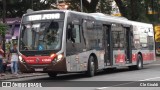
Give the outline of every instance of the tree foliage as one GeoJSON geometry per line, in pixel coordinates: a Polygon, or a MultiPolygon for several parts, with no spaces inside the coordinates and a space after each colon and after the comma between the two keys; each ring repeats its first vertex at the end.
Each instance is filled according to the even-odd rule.
{"type": "MultiPolygon", "coordinates": [[[[131,20],[147,22],[151,21],[152,22],[157,21],[158,23],[159,19],[158,19],[160,16],[160,1],[158,0],[90,0],[90,3],[89,0],[82,0],[83,6],[83,12],[87,12],[91,13],[96,12],[100,12],[109,14],[111,10],[111,2],[114,1],[115,1],[122,15],[123,16],[131,20]],[[155,14],[151,14],[147,13],[150,11],[155,12],[155,14]]],[[[56,8],[57,0],[6,0],[7,3],[6,4],[7,17],[21,17],[25,12],[26,14],[27,9],[39,10],[50,9],[52,5],[52,8],[56,8]]],[[[79,11],[81,11],[81,0],[65,0],[65,2],[67,2],[69,6],[69,9],[79,11]]],[[[3,7],[2,2],[0,2],[0,17],[2,17],[2,13],[3,7]]]]}
{"type": "MultiPolygon", "coordinates": [[[[41,10],[50,9],[52,5],[52,8],[56,8],[57,0],[6,0],[7,4],[6,2],[6,8],[7,14],[6,14],[7,16],[5,17],[21,17],[25,12],[26,14],[27,9],[32,9],[36,11],[37,10],[41,10]],[[54,6],[56,7],[53,7],[54,6]]],[[[109,13],[111,9],[110,3],[107,3],[111,1],[112,0],[95,0],[91,0],[91,2],[88,2],[88,0],[82,0],[83,5],[83,10],[84,12],[88,12],[92,13],[98,11],[99,13],[101,9],[101,12],[105,13],[109,13]],[[102,2],[100,3],[99,1],[100,1],[102,2]]],[[[81,0],[64,0],[68,3],[70,3],[69,5],[69,9],[79,11],[81,11],[80,6],[81,3],[80,2],[81,0]]],[[[3,4],[4,3],[0,2],[0,11],[3,11],[3,4]]],[[[0,12],[0,17],[2,17],[2,12],[0,12]]]]}
{"type": "MultiPolygon", "coordinates": [[[[111,10],[111,0],[90,0],[90,2],[87,0],[82,0],[83,9],[82,7],[84,13],[85,12],[92,13],[97,12],[101,12],[109,14],[111,10]]],[[[80,8],[81,4],[81,0],[67,0],[67,3],[70,3],[69,8],[69,9],[79,11],[81,11],[81,6],[80,8]]]]}
{"type": "Polygon", "coordinates": [[[7,25],[6,25],[2,23],[0,23],[0,35],[5,35],[7,29],[7,25]]]}
{"type": "Polygon", "coordinates": [[[111,14],[112,6],[112,1],[110,0],[100,0],[97,7],[96,11],[99,12],[101,12],[107,14],[111,14]]]}
{"type": "MultiPolygon", "coordinates": [[[[98,4],[99,0],[91,0],[91,2],[90,2],[87,0],[82,0],[83,7],[83,11],[86,12],[91,12],[89,13],[94,12],[96,12],[96,8],[98,4]]],[[[81,0],[67,0],[68,4],[69,2],[70,4],[69,8],[72,9],[76,10],[77,11],[81,11],[81,6],[80,8],[81,4],[81,0]]]]}
{"type": "Polygon", "coordinates": [[[118,6],[122,15],[123,16],[128,18],[129,19],[137,21],[148,22],[154,22],[158,20],[160,14],[159,9],[160,11],[160,1],[158,0],[114,0],[118,6]],[[153,13],[149,14],[149,12],[151,12],[153,13]],[[154,13],[153,12],[154,12],[158,12],[156,13],[154,13]]]}
{"type": "MultiPolygon", "coordinates": [[[[49,9],[51,5],[52,4],[56,2],[56,0],[6,0],[7,4],[6,2],[6,6],[7,16],[5,17],[22,17],[23,14],[26,13],[27,9],[40,10],[49,9]]],[[[0,11],[4,10],[3,9],[2,4],[4,3],[0,2],[0,11]]],[[[2,17],[2,12],[0,12],[0,16],[2,17]]]]}

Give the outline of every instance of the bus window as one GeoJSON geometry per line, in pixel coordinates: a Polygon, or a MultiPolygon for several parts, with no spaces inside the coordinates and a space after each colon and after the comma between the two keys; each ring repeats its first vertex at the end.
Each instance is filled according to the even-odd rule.
{"type": "Polygon", "coordinates": [[[75,43],[80,43],[80,26],[78,25],[74,25],[73,33],[74,31],[73,35],[74,34],[75,43]]]}
{"type": "Polygon", "coordinates": [[[155,37],[151,36],[148,36],[148,46],[149,50],[153,50],[154,48],[154,39],[153,38],[155,37]]]}
{"type": "Polygon", "coordinates": [[[26,24],[23,24],[22,27],[22,32],[21,30],[22,35],[20,36],[21,40],[20,42],[23,43],[20,47],[21,47],[20,50],[56,50],[60,48],[61,42],[61,38],[62,32],[63,22],[57,21],[53,21],[49,22],[35,22],[31,24],[30,23],[26,24]],[[27,49],[25,48],[26,46],[27,48],[27,49]]]}
{"type": "Polygon", "coordinates": [[[125,38],[124,31],[123,29],[125,29],[121,27],[123,26],[116,24],[118,25],[113,26],[112,32],[113,46],[115,48],[124,48],[124,42],[125,38]]]}
{"type": "Polygon", "coordinates": [[[74,43],[80,43],[80,26],[78,25],[70,25],[69,23],[68,27],[68,31],[67,29],[68,34],[67,35],[67,39],[73,42],[74,43]]]}

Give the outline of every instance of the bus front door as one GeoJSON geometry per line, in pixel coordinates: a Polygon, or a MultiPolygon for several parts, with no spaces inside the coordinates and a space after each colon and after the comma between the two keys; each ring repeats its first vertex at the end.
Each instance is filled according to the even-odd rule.
{"type": "Polygon", "coordinates": [[[104,48],[105,52],[104,57],[104,62],[106,65],[107,66],[113,65],[112,55],[113,56],[111,41],[111,25],[103,25],[103,38],[104,42],[103,40],[104,44],[104,48]]]}

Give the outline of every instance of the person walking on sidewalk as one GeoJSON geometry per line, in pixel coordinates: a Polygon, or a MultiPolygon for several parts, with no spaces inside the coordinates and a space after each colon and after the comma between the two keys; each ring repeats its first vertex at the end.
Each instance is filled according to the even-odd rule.
{"type": "Polygon", "coordinates": [[[17,48],[17,44],[14,44],[13,46],[13,50],[12,48],[10,52],[11,66],[11,70],[12,74],[17,75],[18,75],[18,55],[17,48]]]}
{"type": "Polygon", "coordinates": [[[2,44],[0,42],[0,77],[4,75],[3,73],[2,75],[3,71],[3,60],[4,52],[2,48],[2,44]]]}

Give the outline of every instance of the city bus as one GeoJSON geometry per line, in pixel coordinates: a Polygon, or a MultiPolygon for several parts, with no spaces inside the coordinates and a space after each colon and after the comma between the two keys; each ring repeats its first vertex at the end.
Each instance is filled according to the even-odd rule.
{"type": "Polygon", "coordinates": [[[153,28],[152,24],[145,23],[133,21],[127,19],[122,17],[116,17],[107,15],[100,13],[87,13],[68,10],[42,10],[40,11],[34,11],[23,15],[19,34],[20,33],[18,41],[18,47],[19,59],[20,71],[24,73],[34,73],[38,72],[43,73],[48,73],[49,77],[55,77],[59,74],[66,73],[84,73],[90,77],[94,76],[98,71],[103,70],[107,70],[108,68],[127,67],[134,69],[142,69],[144,64],[148,64],[156,60],[155,57],[155,52],[154,35],[153,28]]]}

